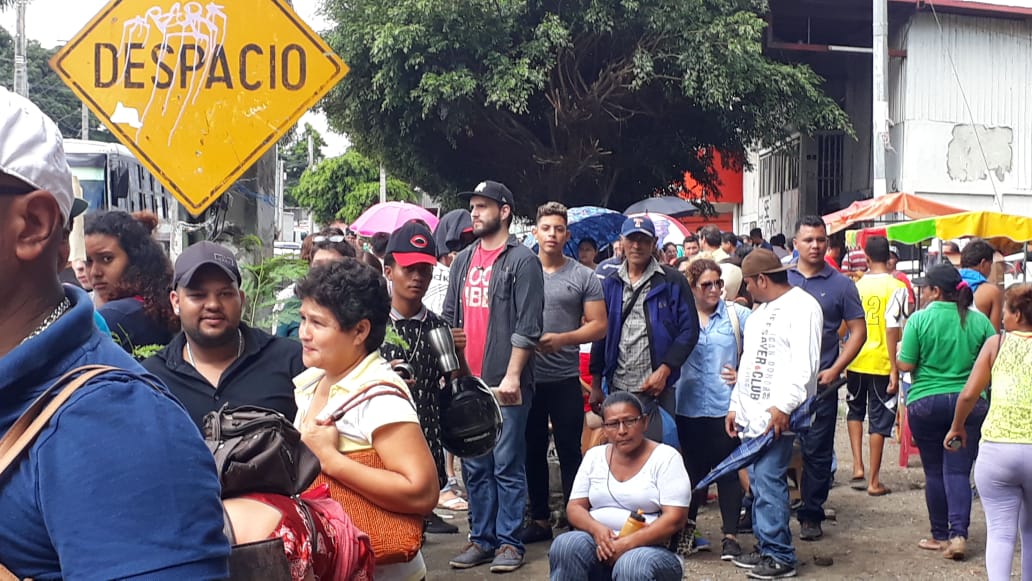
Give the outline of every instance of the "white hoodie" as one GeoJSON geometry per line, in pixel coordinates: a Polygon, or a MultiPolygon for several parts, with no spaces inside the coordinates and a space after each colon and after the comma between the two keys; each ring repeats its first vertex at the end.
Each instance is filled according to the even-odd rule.
{"type": "Polygon", "coordinates": [[[729,412],[735,412],[740,436],[744,438],[754,438],[763,434],[770,422],[769,408],[774,407],[789,415],[809,396],[816,393],[823,321],[823,315],[819,303],[804,290],[794,287],[773,302],[763,304],[751,315],[744,337],[744,346],[736,384],[731,395],[729,412]]]}

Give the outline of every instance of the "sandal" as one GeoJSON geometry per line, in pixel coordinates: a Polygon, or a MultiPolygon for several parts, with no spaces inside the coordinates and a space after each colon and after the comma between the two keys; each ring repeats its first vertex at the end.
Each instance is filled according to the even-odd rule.
{"type": "Polygon", "coordinates": [[[457,496],[446,500],[440,500],[437,505],[438,509],[453,511],[468,511],[468,504],[466,500],[457,496]]]}
{"type": "Polygon", "coordinates": [[[918,547],[925,550],[942,551],[946,549],[948,543],[945,541],[941,541],[933,539],[929,539],[923,538],[918,543],[918,547]]]}

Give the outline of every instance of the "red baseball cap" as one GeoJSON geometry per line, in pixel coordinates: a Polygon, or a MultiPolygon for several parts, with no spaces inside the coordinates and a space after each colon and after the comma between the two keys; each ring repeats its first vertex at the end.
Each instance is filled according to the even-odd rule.
{"type": "Polygon", "coordinates": [[[420,221],[411,221],[406,223],[392,234],[388,242],[386,252],[392,255],[395,262],[403,267],[407,267],[417,264],[428,264],[433,265],[437,263],[437,247],[431,230],[428,225],[420,221]]]}

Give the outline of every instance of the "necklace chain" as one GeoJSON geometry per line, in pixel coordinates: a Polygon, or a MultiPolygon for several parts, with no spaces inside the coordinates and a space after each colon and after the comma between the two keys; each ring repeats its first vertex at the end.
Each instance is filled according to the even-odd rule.
{"type": "Polygon", "coordinates": [[[57,306],[29,335],[22,340],[20,344],[23,344],[29,340],[41,334],[62,316],[71,306],[70,300],[66,296],[57,306]]]}
{"type": "MultiPolygon", "coordinates": [[[[239,359],[243,352],[244,348],[244,342],[242,334],[238,326],[238,349],[236,359],[239,359]]],[[[195,369],[197,366],[195,359],[189,340],[186,340],[186,347],[187,353],[191,364],[195,369]]]]}

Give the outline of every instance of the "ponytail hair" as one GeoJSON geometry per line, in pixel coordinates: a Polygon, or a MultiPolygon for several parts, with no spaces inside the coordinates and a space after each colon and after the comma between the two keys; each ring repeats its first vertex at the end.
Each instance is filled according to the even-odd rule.
{"type": "Polygon", "coordinates": [[[951,289],[939,287],[942,293],[941,300],[956,303],[961,324],[961,327],[965,327],[967,312],[974,303],[974,299],[973,292],[970,287],[964,280],[955,287],[951,289]]]}

